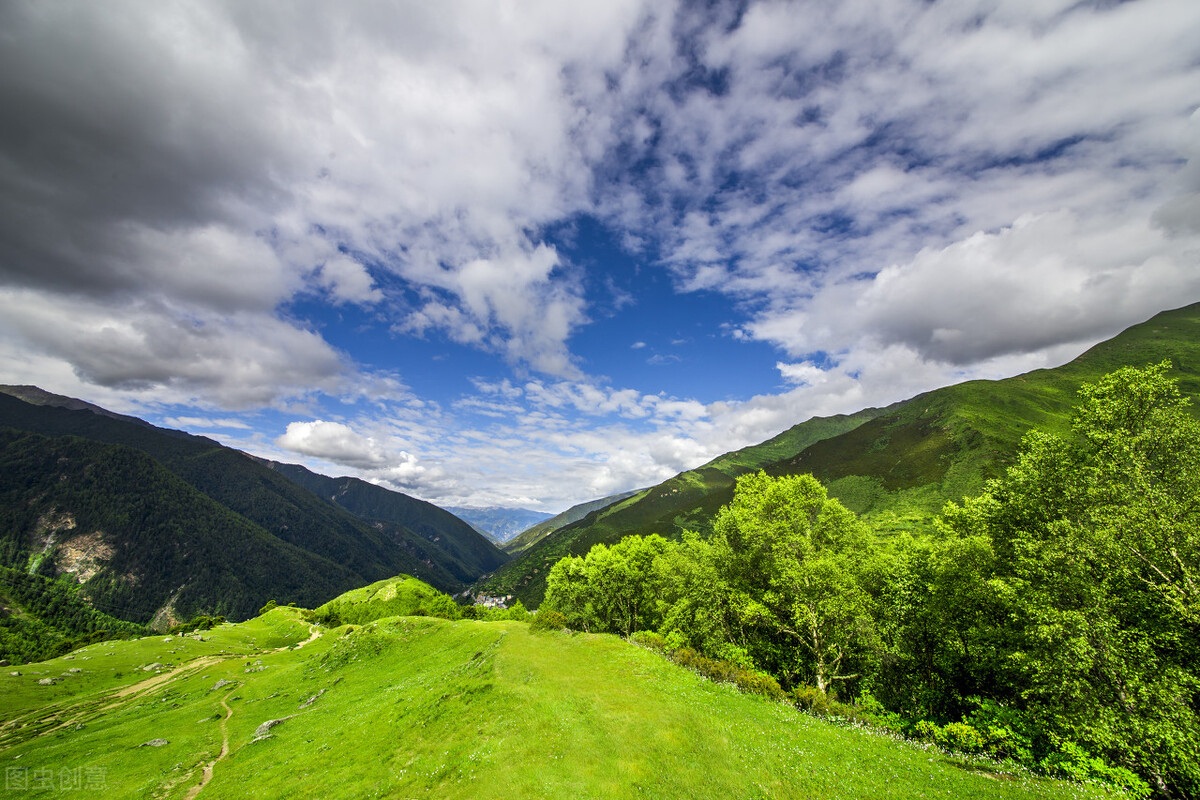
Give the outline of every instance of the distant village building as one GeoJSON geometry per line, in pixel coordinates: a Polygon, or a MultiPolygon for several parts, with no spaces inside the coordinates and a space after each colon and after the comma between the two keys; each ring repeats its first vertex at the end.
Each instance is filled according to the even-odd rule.
{"type": "Polygon", "coordinates": [[[494,608],[503,609],[508,607],[507,603],[513,599],[512,595],[499,596],[477,595],[474,598],[474,605],[489,608],[494,608]]]}

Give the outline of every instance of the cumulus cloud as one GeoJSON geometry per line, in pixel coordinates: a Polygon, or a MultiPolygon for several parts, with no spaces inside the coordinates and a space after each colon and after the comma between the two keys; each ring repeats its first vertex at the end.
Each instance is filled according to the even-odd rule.
{"type": "Polygon", "coordinates": [[[387,443],[372,436],[361,434],[348,425],[339,422],[317,420],[309,422],[295,422],[288,424],[286,432],[275,440],[275,444],[286,451],[312,457],[334,465],[353,469],[365,478],[400,489],[417,485],[427,471],[416,457],[405,451],[389,447],[387,443]]]}

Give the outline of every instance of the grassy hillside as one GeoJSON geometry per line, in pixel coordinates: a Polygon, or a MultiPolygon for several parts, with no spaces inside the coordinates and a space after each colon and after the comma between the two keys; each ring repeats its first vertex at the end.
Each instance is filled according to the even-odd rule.
{"type": "Polygon", "coordinates": [[[756,797],[807,798],[857,797],[1070,798],[1107,796],[1097,789],[1037,778],[806,716],[789,706],[739,694],[615,637],[531,632],[526,624],[397,617],[330,630],[308,626],[297,609],[277,608],[247,623],[221,626],[199,636],[155,637],[93,645],[60,659],[0,673],[0,757],[31,783],[20,797],[58,797],[60,782],[78,776],[80,792],[116,797],[192,798],[361,797],[756,797]]]}
{"type": "Polygon", "coordinates": [[[945,502],[979,493],[985,479],[996,476],[1006,466],[1024,434],[1032,428],[1055,433],[1066,433],[1079,386],[1125,365],[1142,367],[1170,358],[1184,394],[1200,398],[1200,308],[1199,304],[1163,313],[1096,346],[1062,367],[1034,371],[1001,381],[971,381],[931,392],[846,434],[819,442],[792,457],[767,466],[767,472],[777,475],[810,472],[827,485],[832,495],[885,531],[913,527],[935,514],[945,502]]]}
{"type": "Polygon", "coordinates": [[[612,543],[630,534],[677,536],[682,529],[706,530],[709,518],[731,498],[735,476],[761,468],[774,475],[814,473],[832,494],[883,532],[922,529],[946,502],[979,493],[986,479],[999,473],[1031,427],[1060,432],[1067,424],[1078,387],[1124,365],[1142,366],[1171,358],[1185,393],[1200,397],[1200,303],[1161,314],[1097,346],[1066,365],[998,381],[973,381],[937,390],[885,409],[869,409],[850,416],[809,420],[764,443],[727,454],[695,470],[685,472],[634,497],[594,513],[544,538],[482,582],[485,591],[515,595],[530,607],[536,607],[544,596],[546,572],[563,555],[583,555],[596,543],[612,543]]]}

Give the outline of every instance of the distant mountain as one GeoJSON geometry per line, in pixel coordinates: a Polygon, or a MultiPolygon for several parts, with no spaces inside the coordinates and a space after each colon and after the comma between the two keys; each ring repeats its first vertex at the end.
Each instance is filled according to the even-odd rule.
{"type": "Polygon", "coordinates": [[[425,513],[418,533],[395,518],[367,522],[345,507],[320,497],[261,461],[202,437],[161,429],[137,419],[111,414],[74,400],[20,387],[19,393],[38,401],[38,406],[0,391],[0,567],[46,575],[73,575],[95,607],[120,619],[167,624],[202,611],[243,620],[269,600],[315,606],[340,593],[400,573],[411,574],[446,592],[458,591],[505,556],[448,514],[425,513]]]}
{"type": "Polygon", "coordinates": [[[503,544],[535,524],[551,518],[552,514],[527,509],[495,507],[474,508],[470,507],[447,507],[447,510],[469,524],[497,544],[503,544]]]}
{"type": "Polygon", "coordinates": [[[523,531],[505,543],[502,548],[509,556],[516,556],[552,532],[569,524],[584,518],[588,514],[636,495],[643,490],[635,490],[576,505],[553,517],[546,519],[523,531]]]}
{"type": "Polygon", "coordinates": [[[563,555],[584,555],[595,543],[613,543],[628,534],[677,536],[684,529],[706,530],[713,513],[731,499],[735,476],[761,468],[773,475],[811,473],[828,486],[829,492],[884,533],[923,529],[946,501],[978,494],[987,478],[999,473],[1016,450],[1022,436],[1033,427],[1058,433],[1066,430],[1079,386],[1125,365],[1143,366],[1171,358],[1185,394],[1200,396],[1200,303],[1160,314],[1096,346],[1068,364],[997,381],[973,381],[932,391],[882,409],[868,409],[849,416],[810,419],[763,443],[728,454],[623,501],[604,507],[538,541],[480,584],[480,590],[515,595],[531,608],[541,603],[547,570],[563,555]]]}

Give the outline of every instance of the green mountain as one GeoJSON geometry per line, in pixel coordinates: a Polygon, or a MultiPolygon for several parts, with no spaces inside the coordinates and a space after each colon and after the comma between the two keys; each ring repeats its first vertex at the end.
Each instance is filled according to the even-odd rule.
{"type": "MultiPolygon", "coordinates": [[[[503,797],[707,798],[964,797],[998,800],[1013,798],[1112,798],[1103,787],[1038,778],[995,762],[955,755],[856,727],[841,726],[701,677],[649,650],[609,635],[532,632],[528,624],[395,616],[334,628],[310,624],[301,609],[278,607],[254,619],[188,636],[158,636],[90,645],[61,658],[0,671],[0,751],[11,796],[42,798],[71,792],[111,797],[222,798],[503,797]]],[[[372,590],[376,594],[431,591],[400,578],[372,590]]],[[[387,610],[362,592],[337,602],[387,610]]]]}
{"type": "Polygon", "coordinates": [[[576,505],[557,515],[541,521],[523,531],[503,544],[502,549],[511,556],[519,554],[549,534],[594,512],[638,494],[642,490],[635,490],[576,505]]]}
{"type": "Polygon", "coordinates": [[[540,540],[482,582],[480,589],[495,594],[513,594],[531,608],[541,603],[548,569],[564,555],[584,555],[595,543],[612,543],[629,534],[677,536],[684,529],[704,530],[715,511],[731,499],[735,476],[761,468],[773,475],[811,473],[827,485],[829,492],[884,533],[919,528],[948,501],[975,494],[1005,466],[1025,432],[1035,427],[1054,432],[1065,429],[1078,387],[1119,367],[1171,360],[1184,392],[1200,397],[1200,303],[1160,314],[1092,348],[1068,364],[997,381],[973,381],[939,389],[883,409],[868,409],[849,416],[810,419],[763,443],[725,455],[623,501],[594,512],[540,540]]]}
{"type": "Polygon", "coordinates": [[[266,462],[269,467],[320,497],[325,498],[394,538],[401,539],[412,534],[420,537],[420,548],[459,581],[469,582],[505,563],[510,558],[470,524],[454,514],[430,503],[351,477],[333,478],[318,474],[298,465],[266,462]]]}
{"type": "MultiPolygon", "coordinates": [[[[343,591],[405,571],[445,591],[458,591],[505,556],[450,515],[418,510],[420,533],[396,520],[398,499],[389,504],[371,491],[383,520],[370,524],[343,507],[325,500],[256,459],[205,438],[167,430],[23,386],[18,391],[37,405],[0,390],[0,567],[67,579],[94,608],[120,619],[165,626],[202,612],[244,620],[270,599],[316,606],[343,591]]],[[[34,612],[16,603],[26,616],[34,612]]]]}

